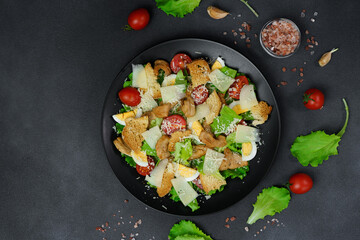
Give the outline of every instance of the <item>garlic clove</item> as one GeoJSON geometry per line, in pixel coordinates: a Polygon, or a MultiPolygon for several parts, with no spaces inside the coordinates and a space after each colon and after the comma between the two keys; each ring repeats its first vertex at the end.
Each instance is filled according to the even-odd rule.
{"type": "Polygon", "coordinates": [[[329,52],[327,52],[324,54],[322,56],[319,60],[318,62],[321,68],[322,67],[323,67],[329,63],[331,59],[332,53],[336,52],[338,49],[339,48],[334,49],[336,48],[333,49],[329,52]]]}
{"type": "Polygon", "coordinates": [[[213,6],[209,6],[207,9],[207,11],[210,17],[214,19],[221,19],[226,17],[229,13],[225,11],[213,6]]]}

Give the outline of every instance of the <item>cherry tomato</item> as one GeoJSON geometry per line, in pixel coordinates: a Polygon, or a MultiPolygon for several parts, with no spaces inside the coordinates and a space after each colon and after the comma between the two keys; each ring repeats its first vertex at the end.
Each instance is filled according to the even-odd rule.
{"type": "Polygon", "coordinates": [[[324,103],[324,95],[320,90],[313,88],[312,89],[308,89],[304,94],[303,99],[303,103],[307,109],[314,110],[320,109],[323,107],[324,103]]]}
{"type": "Polygon", "coordinates": [[[151,171],[155,168],[155,163],[154,159],[150,156],[147,156],[148,164],[148,166],[144,167],[137,165],[136,164],[136,169],[139,174],[143,176],[145,176],[149,175],[151,171]]]}
{"type": "Polygon", "coordinates": [[[174,56],[170,63],[171,70],[175,73],[179,72],[181,70],[186,68],[186,64],[191,63],[192,61],[192,59],[187,55],[183,53],[179,53],[174,56]]]}
{"type": "Polygon", "coordinates": [[[311,189],[313,185],[313,181],[311,177],[308,175],[304,173],[299,173],[292,175],[289,180],[290,188],[291,191],[296,194],[303,194],[307,192],[311,189]]]}
{"type": "Polygon", "coordinates": [[[161,125],[161,129],[166,133],[164,134],[170,135],[174,132],[179,130],[183,130],[186,129],[186,121],[182,116],[178,115],[171,115],[163,120],[161,125]]]}
{"type": "Polygon", "coordinates": [[[196,87],[191,94],[191,96],[193,99],[195,104],[197,105],[201,104],[205,102],[209,95],[209,92],[207,88],[203,85],[200,85],[196,87]]]}
{"type": "Polygon", "coordinates": [[[141,101],[141,97],[139,91],[135,88],[131,87],[127,87],[120,90],[118,94],[121,101],[125,104],[131,106],[137,106],[141,101]]]}
{"type": "Polygon", "coordinates": [[[230,97],[235,99],[239,99],[240,97],[240,92],[243,86],[249,84],[249,82],[246,76],[239,76],[235,78],[235,82],[231,85],[228,91],[230,97]]]}
{"type": "Polygon", "coordinates": [[[148,25],[150,18],[149,12],[145,9],[143,8],[139,8],[139,9],[132,11],[128,17],[128,23],[132,29],[136,30],[140,30],[144,28],[148,25]]]}

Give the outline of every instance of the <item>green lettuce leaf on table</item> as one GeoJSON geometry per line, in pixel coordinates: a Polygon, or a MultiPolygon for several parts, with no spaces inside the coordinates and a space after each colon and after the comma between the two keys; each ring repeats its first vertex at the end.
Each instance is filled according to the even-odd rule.
{"type": "Polygon", "coordinates": [[[155,0],[158,8],[164,11],[167,15],[171,15],[175,17],[183,18],[186,14],[191,13],[193,12],[195,8],[199,6],[201,0],[155,0]]]}
{"type": "Polygon", "coordinates": [[[349,115],[349,111],[348,106],[345,99],[342,100],[345,106],[346,116],[345,124],[338,134],[327,135],[324,131],[319,131],[313,132],[308,135],[304,136],[300,136],[296,138],[290,150],[293,156],[297,158],[300,163],[304,166],[308,166],[309,164],[313,167],[317,167],[318,165],[323,163],[324,160],[328,160],[331,155],[338,155],[338,151],[337,148],[342,137],[345,132],[348,123],[349,115]]]}
{"type": "Polygon", "coordinates": [[[199,239],[208,240],[214,240],[208,235],[207,235],[201,230],[193,223],[190,221],[183,220],[176,224],[172,227],[168,236],[169,240],[201,240],[199,239]]]}
{"type": "Polygon", "coordinates": [[[276,213],[280,213],[283,210],[287,208],[290,200],[291,199],[289,190],[285,188],[273,187],[269,187],[271,188],[266,188],[258,195],[257,200],[255,204],[253,204],[254,209],[247,221],[248,224],[254,224],[257,220],[262,219],[267,215],[272,216],[276,213]]]}

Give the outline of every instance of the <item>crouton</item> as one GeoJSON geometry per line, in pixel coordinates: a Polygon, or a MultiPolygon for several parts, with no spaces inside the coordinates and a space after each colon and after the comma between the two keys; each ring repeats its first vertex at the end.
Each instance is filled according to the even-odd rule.
{"type": "Polygon", "coordinates": [[[168,150],[171,152],[175,151],[175,144],[180,141],[185,137],[186,137],[192,134],[192,132],[191,130],[187,130],[185,131],[177,131],[171,134],[170,141],[169,140],[168,150]]]}
{"type": "Polygon", "coordinates": [[[139,152],[141,149],[142,143],[144,140],[142,134],[146,131],[149,124],[148,120],[148,116],[142,116],[144,117],[136,118],[127,118],[125,121],[126,124],[123,130],[122,135],[124,142],[129,148],[135,152],[139,152]]]}
{"type": "Polygon", "coordinates": [[[155,75],[154,70],[151,65],[150,63],[147,63],[145,67],[146,77],[147,77],[148,89],[150,92],[152,97],[155,99],[161,98],[160,85],[157,81],[157,79],[155,75]]]}
{"type": "Polygon", "coordinates": [[[209,80],[210,82],[209,76],[208,76],[210,72],[210,68],[208,64],[205,60],[201,59],[197,59],[186,65],[189,71],[191,76],[192,86],[194,88],[198,86],[207,83],[209,80]]]}
{"type": "Polygon", "coordinates": [[[159,196],[159,197],[163,197],[171,191],[172,185],[171,180],[173,179],[175,175],[172,163],[168,163],[163,175],[161,186],[157,188],[157,192],[159,196]]]}
{"type": "Polygon", "coordinates": [[[251,109],[251,113],[255,120],[252,123],[254,126],[263,124],[264,123],[267,121],[268,117],[272,110],[272,106],[270,106],[264,101],[260,101],[258,105],[253,106],[251,109]]]}
{"type": "Polygon", "coordinates": [[[167,76],[171,74],[172,72],[168,62],[164,60],[156,60],[154,63],[154,73],[157,78],[160,69],[164,71],[164,75],[167,76]]]}
{"type": "Polygon", "coordinates": [[[121,137],[119,137],[113,141],[113,143],[118,150],[122,153],[129,156],[131,155],[131,149],[127,146],[126,146],[121,137]]]}
{"type": "Polygon", "coordinates": [[[192,160],[197,159],[205,155],[207,150],[207,147],[203,145],[195,145],[197,146],[193,146],[193,154],[190,156],[189,160],[192,160]]]}
{"type": "Polygon", "coordinates": [[[158,119],[159,118],[164,118],[168,116],[169,114],[170,108],[171,110],[171,104],[169,103],[167,103],[160,106],[156,107],[152,110],[152,111],[158,119]]]}
{"type": "Polygon", "coordinates": [[[229,149],[227,147],[224,151],[225,157],[226,159],[223,160],[219,168],[220,171],[223,171],[229,169],[235,169],[241,167],[247,166],[248,164],[248,162],[246,161],[242,161],[242,159],[241,155],[233,152],[229,149]]]}
{"type": "Polygon", "coordinates": [[[200,178],[203,189],[207,194],[211,191],[220,189],[220,187],[226,184],[226,181],[215,177],[211,175],[208,175],[200,174],[200,178]]]}
{"type": "Polygon", "coordinates": [[[227,144],[225,136],[221,135],[217,137],[219,138],[214,138],[212,134],[206,131],[201,131],[199,138],[201,142],[202,142],[206,144],[206,147],[210,148],[219,147],[219,148],[222,147],[226,146],[227,144]]]}
{"type": "Polygon", "coordinates": [[[170,157],[170,151],[169,153],[168,148],[170,137],[164,135],[157,141],[156,145],[155,149],[156,149],[157,156],[162,160],[167,158],[170,157]]]}
{"type": "Polygon", "coordinates": [[[210,114],[207,116],[205,118],[207,124],[211,124],[213,122],[214,118],[218,116],[220,112],[222,105],[221,101],[219,97],[216,92],[217,91],[213,91],[207,99],[206,102],[208,105],[210,109],[210,114]]]}

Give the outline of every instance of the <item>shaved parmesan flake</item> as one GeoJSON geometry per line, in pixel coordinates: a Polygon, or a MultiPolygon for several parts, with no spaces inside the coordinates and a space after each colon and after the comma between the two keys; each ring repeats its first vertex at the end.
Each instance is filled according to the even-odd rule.
{"type": "Polygon", "coordinates": [[[236,133],[235,142],[239,143],[254,142],[260,142],[259,129],[247,126],[242,125],[238,125],[237,128],[236,133]]]}
{"type": "Polygon", "coordinates": [[[165,77],[163,82],[162,83],[162,87],[171,86],[171,85],[175,85],[176,78],[176,74],[171,74],[165,77]]]}
{"type": "Polygon", "coordinates": [[[184,84],[179,84],[181,85],[175,85],[171,86],[163,87],[160,88],[161,93],[163,102],[166,103],[174,103],[179,101],[183,98],[185,97],[185,93],[186,87],[184,84]]]}
{"type": "Polygon", "coordinates": [[[150,176],[149,175],[145,177],[145,180],[149,182],[152,186],[153,185],[157,187],[160,187],[162,182],[163,175],[168,163],[168,161],[169,160],[165,159],[161,161],[160,161],[156,167],[151,171],[150,176]]]}
{"type": "Polygon", "coordinates": [[[194,116],[192,117],[187,118],[187,122],[191,128],[191,123],[196,122],[194,121],[200,120],[204,118],[210,114],[210,108],[208,104],[204,103],[203,104],[197,105],[196,108],[196,112],[194,116]]]}
{"type": "Polygon", "coordinates": [[[190,203],[195,199],[197,198],[198,194],[189,184],[185,179],[184,177],[180,176],[179,176],[174,179],[171,180],[172,184],[182,203],[186,206],[190,203]]]}
{"type": "Polygon", "coordinates": [[[223,73],[218,69],[216,69],[209,74],[209,77],[211,81],[215,86],[218,89],[222,92],[226,92],[231,85],[231,84],[236,80],[228,76],[223,73]]]}
{"type": "Polygon", "coordinates": [[[159,126],[156,126],[152,128],[143,133],[142,134],[145,140],[152,149],[155,149],[156,144],[159,139],[161,138],[162,134],[160,130],[159,126]]]}
{"type": "Polygon", "coordinates": [[[148,86],[147,81],[146,73],[143,65],[139,64],[135,65],[132,65],[133,75],[132,86],[135,87],[147,89],[148,86]]]}
{"type": "Polygon", "coordinates": [[[154,108],[158,106],[156,102],[151,95],[152,94],[148,91],[144,94],[141,93],[143,92],[140,92],[141,96],[141,101],[139,105],[137,107],[141,109],[142,109],[143,112],[151,111],[154,108]]]}
{"type": "Polygon", "coordinates": [[[249,109],[254,106],[258,104],[258,102],[255,94],[254,87],[253,85],[244,85],[240,92],[240,105],[242,109],[249,109]]]}
{"type": "Polygon", "coordinates": [[[206,153],[204,162],[203,169],[204,174],[210,175],[215,174],[218,170],[223,160],[225,159],[224,154],[218,152],[208,148],[206,153]]]}

